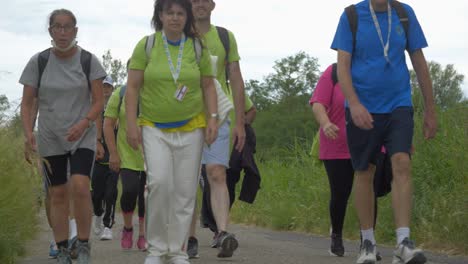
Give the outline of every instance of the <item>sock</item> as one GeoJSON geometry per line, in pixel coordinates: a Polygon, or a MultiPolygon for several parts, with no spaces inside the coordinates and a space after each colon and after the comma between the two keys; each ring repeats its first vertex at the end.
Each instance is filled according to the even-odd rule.
{"type": "Polygon", "coordinates": [[[69,238],[70,240],[75,237],[77,236],[77,227],[75,219],[70,219],[69,222],[69,238]]]}
{"type": "Polygon", "coordinates": [[[396,230],[397,240],[397,245],[399,245],[405,238],[409,238],[410,234],[410,228],[406,227],[401,227],[396,230]]]}
{"type": "Polygon", "coordinates": [[[362,240],[362,241],[369,240],[374,246],[376,243],[376,241],[374,235],[374,231],[372,227],[371,229],[365,230],[361,230],[362,240]]]}
{"type": "Polygon", "coordinates": [[[67,249],[68,247],[68,240],[66,240],[56,243],[57,244],[57,248],[60,249],[64,248],[67,249]]]}

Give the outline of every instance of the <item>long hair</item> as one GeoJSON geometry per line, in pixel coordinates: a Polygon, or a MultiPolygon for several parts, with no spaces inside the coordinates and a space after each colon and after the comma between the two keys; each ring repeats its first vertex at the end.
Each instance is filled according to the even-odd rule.
{"type": "Polygon", "coordinates": [[[156,0],[154,6],[154,10],[153,14],[152,23],[153,28],[157,31],[161,31],[163,27],[163,24],[159,16],[163,11],[169,9],[172,5],[176,4],[181,6],[186,12],[187,16],[187,20],[183,30],[186,36],[192,38],[197,38],[198,34],[195,27],[195,20],[192,11],[192,5],[190,0],[156,0]]]}

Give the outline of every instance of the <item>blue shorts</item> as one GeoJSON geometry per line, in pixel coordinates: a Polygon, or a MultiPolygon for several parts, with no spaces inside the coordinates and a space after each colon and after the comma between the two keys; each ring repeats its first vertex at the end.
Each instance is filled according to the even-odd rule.
{"type": "Polygon", "coordinates": [[[230,137],[230,122],[231,121],[227,120],[219,127],[218,132],[218,136],[214,142],[209,146],[205,144],[203,149],[202,162],[203,165],[221,165],[227,168],[229,167],[229,159],[230,137]]]}
{"type": "Polygon", "coordinates": [[[386,153],[391,157],[397,153],[410,153],[412,142],[414,126],[413,111],[413,107],[400,107],[388,114],[372,114],[374,127],[370,130],[364,130],[359,128],[353,123],[349,109],[350,108],[346,108],[346,122],[347,140],[353,166],[356,171],[364,171],[368,169],[370,163],[376,164],[377,155],[381,150],[382,145],[386,148],[386,153]]]}

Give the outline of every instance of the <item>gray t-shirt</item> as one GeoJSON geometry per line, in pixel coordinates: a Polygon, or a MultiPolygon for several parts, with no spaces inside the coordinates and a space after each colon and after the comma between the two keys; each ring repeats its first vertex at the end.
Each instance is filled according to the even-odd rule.
{"type": "MultiPolygon", "coordinates": [[[[87,78],[83,71],[80,59],[81,55],[81,48],[80,47],[73,57],[65,59],[59,58],[50,51],[50,57],[42,75],[38,98],[39,107],[38,130],[37,143],[40,156],[45,157],[57,155],[62,155],[74,151],[79,148],[86,148],[95,151],[96,145],[96,127],[94,125],[85,131],[80,139],[74,142],[70,142],[66,140],[68,130],[79,121],[85,118],[91,107],[92,102],[91,97],[91,91],[88,86],[87,78]]],[[[19,82],[24,85],[30,86],[37,90],[39,76],[38,61],[39,52],[30,59],[23,72],[19,82]]],[[[95,55],[92,55],[89,80],[92,81],[106,77],[106,72],[95,55]]]]}

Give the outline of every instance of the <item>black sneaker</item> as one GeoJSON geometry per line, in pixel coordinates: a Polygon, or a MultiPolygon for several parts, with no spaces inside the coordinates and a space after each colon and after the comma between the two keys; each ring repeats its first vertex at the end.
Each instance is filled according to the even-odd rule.
{"type": "Polygon", "coordinates": [[[69,247],[68,249],[70,253],[71,258],[73,259],[77,259],[78,255],[77,251],[77,247],[78,237],[76,236],[69,240],[68,245],[69,243],[69,247]]]}
{"type": "Polygon", "coordinates": [[[190,259],[199,258],[198,249],[198,240],[194,237],[189,237],[188,242],[187,250],[187,254],[189,258],[190,259]]]}
{"type": "Polygon", "coordinates": [[[218,243],[219,233],[215,232],[217,233],[214,233],[214,235],[212,241],[210,245],[211,248],[216,248],[218,247],[218,243]]]}
{"type": "Polygon", "coordinates": [[[329,253],[333,256],[342,257],[344,256],[345,250],[343,244],[342,235],[336,234],[332,234],[331,237],[331,244],[329,253]]]}
{"type": "Polygon", "coordinates": [[[72,264],[72,260],[70,255],[70,251],[66,248],[60,248],[58,251],[57,258],[56,256],[57,262],[59,264],[72,264]]]}
{"type": "Polygon", "coordinates": [[[232,256],[234,252],[238,247],[238,242],[234,234],[228,233],[224,231],[222,231],[218,236],[218,249],[219,251],[217,257],[222,258],[227,258],[232,257],[232,256]]]}
{"type": "Polygon", "coordinates": [[[382,259],[381,253],[378,251],[376,253],[376,259],[377,261],[381,261],[382,259]]]}

